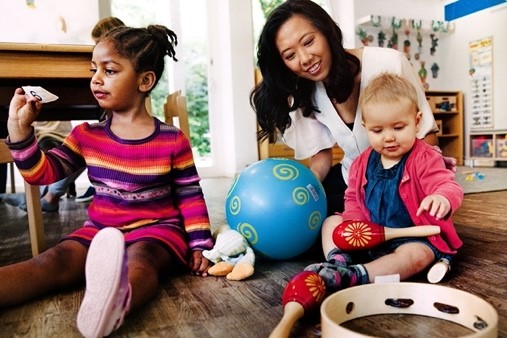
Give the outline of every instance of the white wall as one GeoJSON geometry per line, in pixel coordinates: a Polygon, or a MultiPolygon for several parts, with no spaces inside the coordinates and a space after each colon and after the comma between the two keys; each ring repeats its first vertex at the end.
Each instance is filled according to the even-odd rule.
{"type": "MultiPolygon", "coordinates": [[[[465,111],[464,123],[465,129],[465,159],[468,155],[470,123],[471,117],[469,113],[471,111],[469,77],[468,72],[470,67],[470,63],[468,47],[470,42],[487,37],[493,37],[493,89],[494,129],[507,129],[507,96],[504,91],[507,86],[507,46],[507,4],[492,7],[457,19],[451,22],[455,25],[454,33],[440,34],[435,59],[440,67],[438,79],[427,79],[431,90],[458,90],[464,93],[465,111]]],[[[357,36],[351,37],[350,33],[355,35],[355,23],[367,15],[378,15],[411,18],[419,18],[425,20],[444,20],[444,6],[454,0],[356,0],[329,0],[332,8],[340,12],[334,12],[334,17],[346,35],[345,41],[355,41],[354,45],[347,47],[361,46],[357,36]],[[354,27],[351,27],[349,16],[355,17],[354,27]]],[[[426,38],[423,42],[423,47],[431,42],[426,38]]],[[[404,37],[400,35],[400,40],[404,37]]],[[[376,41],[372,44],[376,46],[376,41]]]]}
{"type": "MultiPolygon", "coordinates": [[[[255,116],[248,102],[248,97],[253,85],[253,68],[252,17],[251,0],[209,0],[208,4],[209,14],[209,83],[210,127],[213,134],[213,149],[219,170],[209,174],[215,176],[232,176],[258,159],[255,116]]],[[[504,91],[507,86],[507,41],[505,37],[507,30],[507,6],[500,5],[455,20],[455,31],[447,36],[440,36],[436,55],[439,59],[440,70],[438,81],[429,80],[431,90],[461,90],[465,97],[465,129],[468,130],[469,58],[467,47],[470,41],[492,36],[494,55],[494,92],[495,128],[507,128],[507,96],[504,91]]],[[[443,20],[445,0],[329,0],[330,6],[335,12],[334,16],[344,32],[346,47],[358,46],[358,41],[355,35],[355,22],[368,14],[413,18],[443,20]]],[[[103,2],[98,0],[60,1],[62,4],[46,14],[53,19],[56,12],[66,18],[69,25],[69,31],[75,32],[75,22],[87,27],[88,32],[104,10],[98,6],[103,2]]],[[[0,11],[11,13],[0,21],[0,41],[12,41],[16,30],[23,30],[24,34],[33,34],[35,30],[27,25],[27,16],[21,16],[12,6],[24,5],[24,1],[14,2],[0,1],[0,11]]],[[[53,27],[55,23],[51,20],[39,20],[39,32],[44,25],[53,27]]],[[[36,4],[51,3],[59,0],[36,1],[36,4]]],[[[209,176],[204,171],[202,176],[209,176]]],[[[465,139],[469,139],[467,131],[465,139]]],[[[88,33],[81,35],[88,37],[88,33]]]]}
{"type": "MultiPolygon", "coordinates": [[[[506,93],[507,83],[507,5],[501,5],[472,14],[455,20],[456,30],[451,39],[446,47],[449,55],[444,66],[448,70],[449,86],[463,89],[466,98],[470,90],[468,72],[470,65],[468,46],[470,42],[488,37],[493,37],[493,84],[494,88],[493,92],[494,108],[494,128],[499,129],[507,129],[507,97],[506,93]]],[[[469,104],[469,100],[465,99],[465,111],[471,110],[469,104]]]]}
{"type": "MultiPolygon", "coordinates": [[[[430,54],[431,40],[430,35],[431,20],[443,21],[443,10],[440,0],[329,0],[333,12],[333,16],[344,34],[344,47],[349,48],[361,47],[362,43],[356,33],[357,23],[366,17],[374,15],[383,17],[383,30],[389,40],[391,35],[390,18],[394,16],[398,19],[408,19],[421,20],[423,25],[422,30],[424,32],[422,46],[420,53],[420,59],[416,60],[414,53],[418,52],[415,29],[411,28],[409,37],[410,45],[411,62],[417,72],[421,67],[420,61],[424,61],[428,76],[426,81],[431,91],[443,86],[443,80],[440,71],[437,78],[432,78],[431,67],[434,63],[440,66],[445,55],[441,47],[452,34],[437,33],[438,43],[434,55],[430,54]]],[[[378,33],[381,29],[370,25],[365,27],[367,33],[375,40],[368,45],[372,46],[378,46],[378,33]]],[[[403,26],[398,32],[398,50],[403,50],[403,42],[406,38],[403,26]]]]}
{"type": "MultiPolygon", "coordinates": [[[[214,176],[233,176],[241,171],[248,165],[258,160],[258,154],[256,136],[257,125],[255,115],[249,104],[249,94],[254,84],[253,37],[251,0],[209,0],[208,4],[209,14],[208,20],[209,48],[209,76],[208,80],[209,96],[210,130],[212,134],[212,145],[213,161],[218,161],[220,168],[214,176]]],[[[199,170],[200,176],[206,176],[205,170],[199,170]]]]}
{"type": "Polygon", "coordinates": [[[77,1],[51,0],[35,1],[34,7],[28,7],[25,1],[16,1],[2,0],[0,3],[0,12],[2,16],[0,20],[0,42],[26,42],[52,44],[93,44],[90,34],[93,27],[99,18],[99,8],[97,0],[83,0],[77,1]]]}

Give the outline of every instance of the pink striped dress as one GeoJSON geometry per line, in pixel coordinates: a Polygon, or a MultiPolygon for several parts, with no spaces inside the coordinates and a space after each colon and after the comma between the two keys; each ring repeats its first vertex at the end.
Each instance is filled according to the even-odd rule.
{"type": "Polygon", "coordinates": [[[117,227],[124,232],[127,245],[140,240],[152,241],[163,245],[183,263],[188,261],[190,250],[212,249],[213,244],[208,213],[203,194],[199,183],[200,179],[195,166],[189,141],[179,129],[168,125],[154,117],[155,130],[149,137],[137,140],[125,140],[114,135],[109,128],[111,119],[95,124],[84,123],[76,127],[64,141],[63,145],[46,153],[40,152],[34,135],[21,142],[7,143],[17,165],[26,181],[35,185],[44,185],[57,181],[86,166],[90,181],[96,189],[96,194],[88,209],[88,218],[82,227],[69,235],[63,240],[76,240],[88,246],[95,234],[103,227],[117,227]]]}

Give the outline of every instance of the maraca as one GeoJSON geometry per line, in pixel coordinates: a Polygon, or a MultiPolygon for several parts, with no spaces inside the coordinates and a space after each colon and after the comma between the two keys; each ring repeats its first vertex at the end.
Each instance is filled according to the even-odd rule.
{"type": "Polygon", "coordinates": [[[426,237],[440,233],[440,227],[432,225],[423,225],[404,228],[392,228],[386,227],[367,221],[355,221],[345,221],[339,225],[334,229],[332,238],[334,243],[339,249],[346,250],[360,250],[372,248],[390,239],[404,237],[426,237]]]}
{"type": "Polygon", "coordinates": [[[270,335],[269,338],[284,338],[288,337],[293,326],[297,320],[303,316],[305,312],[311,311],[317,309],[322,302],[326,291],[324,281],[317,273],[310,271],[304,271],[295,275],[289,282],[285,288],[282,297],[282,304],[284,308],[284,313],[282,318],[270,335]]]}

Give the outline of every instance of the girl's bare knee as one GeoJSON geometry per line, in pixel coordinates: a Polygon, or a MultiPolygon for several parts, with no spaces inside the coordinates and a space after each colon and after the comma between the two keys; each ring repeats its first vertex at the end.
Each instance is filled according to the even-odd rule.
{"type": "Polygon", "coordinates": [[[63,284],[76,281],[80,278],[84,278],[84,268],[87,249],[78,242],[64,241],[36,256],[32,260],[33,264],[47,273],[55,276],[55,280],[60,280],[63,284]]]}
{"type": "Polygon", "coordinates": [[[139,269],[153,270],[157,273],[169,264],[170,256],[166,249],[155,243],[150,242],[146,241],[143,241],[132,244],[127,250],[128,256],[129,267],[135,267],[139,269]]]}

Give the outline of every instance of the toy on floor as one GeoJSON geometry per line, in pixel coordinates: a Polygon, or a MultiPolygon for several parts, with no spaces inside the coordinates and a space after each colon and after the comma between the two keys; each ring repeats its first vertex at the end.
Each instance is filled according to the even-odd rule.
{"type": "Polygon", "coordinates": [[[468,171],[462,173],[466,175],[465,180],[468,182],[473,181],[476,179],[480,181],[484,179],[485,177],[485,175],[483,173],[479,172],[468,171]]]}
{"type": "Polygon", "coordinates": [[[358,221],[351,220],[343,222],[334,229],[332,237],[335,245],[342,250],[362,250],[372,248],[390,239],[404,237],[426,237],[440,233],[440,227],[433,225],[422,225],[404,228],[393,228],[385,227],[381,225],[366,221],[358,221]]]}
{"type": "Polygon", "coordinates": [[[227,225],[219,229],[214,248],[211,250],[204,250],[202,254],[206,258],[216,264],[208,270],[208,274],[215,276],[225,276],[229,280],[239,281],[248,278],[254,273],[255,255],[253,251],[248,244],[247,240],[238,232],[229,228],[227,225]]]}
{"type": "Polygon", "coordinates": [[[447,274],[451,269],[451,264],[449,260],[445,258],[441,259],[435,263],[433,265],[429,270],[427,274],[427,281],[433,284],[439,283],[447,274]]]}
{"type": "Polygon", "coordinates": [[[325,192],[320,182],[310,170],[302,164],[294,160],[283,158],[270,158],[253,163],[241,172],[235,180],[230,189],[226,200],[225,211],[228,224],[243,235],[247,240],[255,253],[269,259],[282,260],[293,258],[307,251],[314,244],[320,233],[320,229],[327,212],[327,204],[325,192]],[[286,245],[280,243],[291,243],[286,245]]]}
{"type": "Polygon", "coordinates": [[[311,271],[303,271],[295,275],[289,282],[285,288],[282,297],[282,305],[284,309],[284,313],[282,318],[268,338],[286,338],[290,336],[291,329],[297,320],[310,311],[318,311],[319,307],[323,300],[326,292],[326,288],[322,277],[316,273],[311,271]]]}

